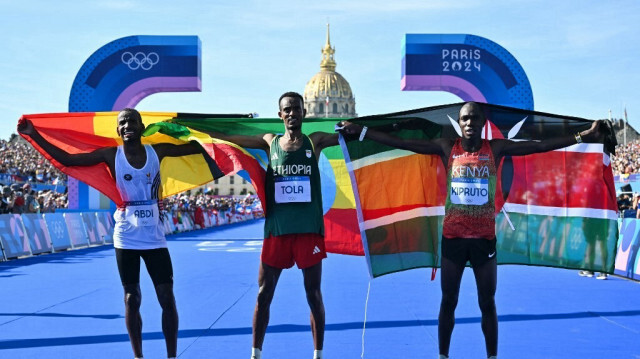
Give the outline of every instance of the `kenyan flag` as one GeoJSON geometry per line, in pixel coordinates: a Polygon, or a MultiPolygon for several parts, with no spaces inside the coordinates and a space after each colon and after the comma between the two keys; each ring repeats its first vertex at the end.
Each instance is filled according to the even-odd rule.
{"type": "MultiPolygon", "coordinates": [[[[580,144],[552,152],[521,157],[505,158],[498,169],[498,183],[496,193],[496,232],[499,264],[521,264],[583,269],[613,273],[617,236],[617,208],[609,155],[603,144],[580,144]]],[[[364,141],[343,141],[342,147],[353,185],[363,245],[372,277],[414,268],[439,266],[439,249],[446,192],[446,172],[438,156],[417,154],[384,146],[365,139],[364,141]]],[[[483,104],[488,121],[482,138],[509,138],[515,140],[541,140],[547,137],[568,135],[590,127],[589,120],[483,104]]],[[[454,138],[458,136],[456,119],[462,103],[357,119],[357,123],[390,131],[395,127],[402,129],[393,133],[396,137],[430,139],[440,137],[454,138]]]]}

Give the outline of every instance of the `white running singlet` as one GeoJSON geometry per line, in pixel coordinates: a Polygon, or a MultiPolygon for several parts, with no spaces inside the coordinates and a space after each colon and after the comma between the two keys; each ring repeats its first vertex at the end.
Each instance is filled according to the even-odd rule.
{"type": "Polygon", "coordinates": [[[157,202],[161,182],[159,170],[160,166],[158,158],[152,146],[144,145],[147,160],[144,166],[139,169],[134,168],[127,160],[122,146],[118,146],[115,161],[116,186],[125,204],[125,208],[118,208],[114,214],[115,225],[114,232],[114,247],[122,249],[134,249],[141,250],[161,248],[166,248],[167,244],[157,202]]]}

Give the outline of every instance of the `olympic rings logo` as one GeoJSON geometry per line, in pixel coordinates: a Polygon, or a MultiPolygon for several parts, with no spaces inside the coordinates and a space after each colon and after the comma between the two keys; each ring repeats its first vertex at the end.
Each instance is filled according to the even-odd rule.
{"type": "Polygon", "coordinates": [[[155,65],[159,62],[159,56],[156,52],[151,52],[147,54],[140,52],[135,53],[135,55],[127,51],[122,54],[121,57],[122,62],[128,66],[132,70],[142,69],[143,70],[149,70],[155,65]]]}

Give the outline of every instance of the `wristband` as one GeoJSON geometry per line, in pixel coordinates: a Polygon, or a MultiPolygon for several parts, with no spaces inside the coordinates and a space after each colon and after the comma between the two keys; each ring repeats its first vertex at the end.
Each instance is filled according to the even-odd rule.
{"type": "Polygon", "coordinates": [[[363,141],[363,140],[368,129],[368,127],[367,126],[363,126],[359,137],[359,141],[363,141]]]}
{"type": "Polygon", "coordinates": [[[577,143],[578,144],[583,143],[583,142],[580,132],[577,132],[574,136],[577,143]]]}

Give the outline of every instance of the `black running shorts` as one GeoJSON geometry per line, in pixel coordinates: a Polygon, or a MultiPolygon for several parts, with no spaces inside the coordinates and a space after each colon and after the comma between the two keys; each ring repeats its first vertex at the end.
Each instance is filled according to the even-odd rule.
{"type": "Polygon", "coordinates": [[[160,284],[173,283],[173,270],[170,256],[167,248],[161,248],[145,250],[122,249],[116,248],[116,258],[121,281],[123,285],[134,284],[139,284],[140,280],[140,258],[144,260],[147,270],[155,286],[160,284]]]}
{"type": "Polygon", "coordinates": [[[442,237],[441,248],[442,257],[450,260],[459,265],[464,266],[469,261],[473,267],[477,267],[491,260],[495,260],[497,255],[496,250],[496,238],[489,240],[482,238],[451,238],[453,239],[442,237]]]}

